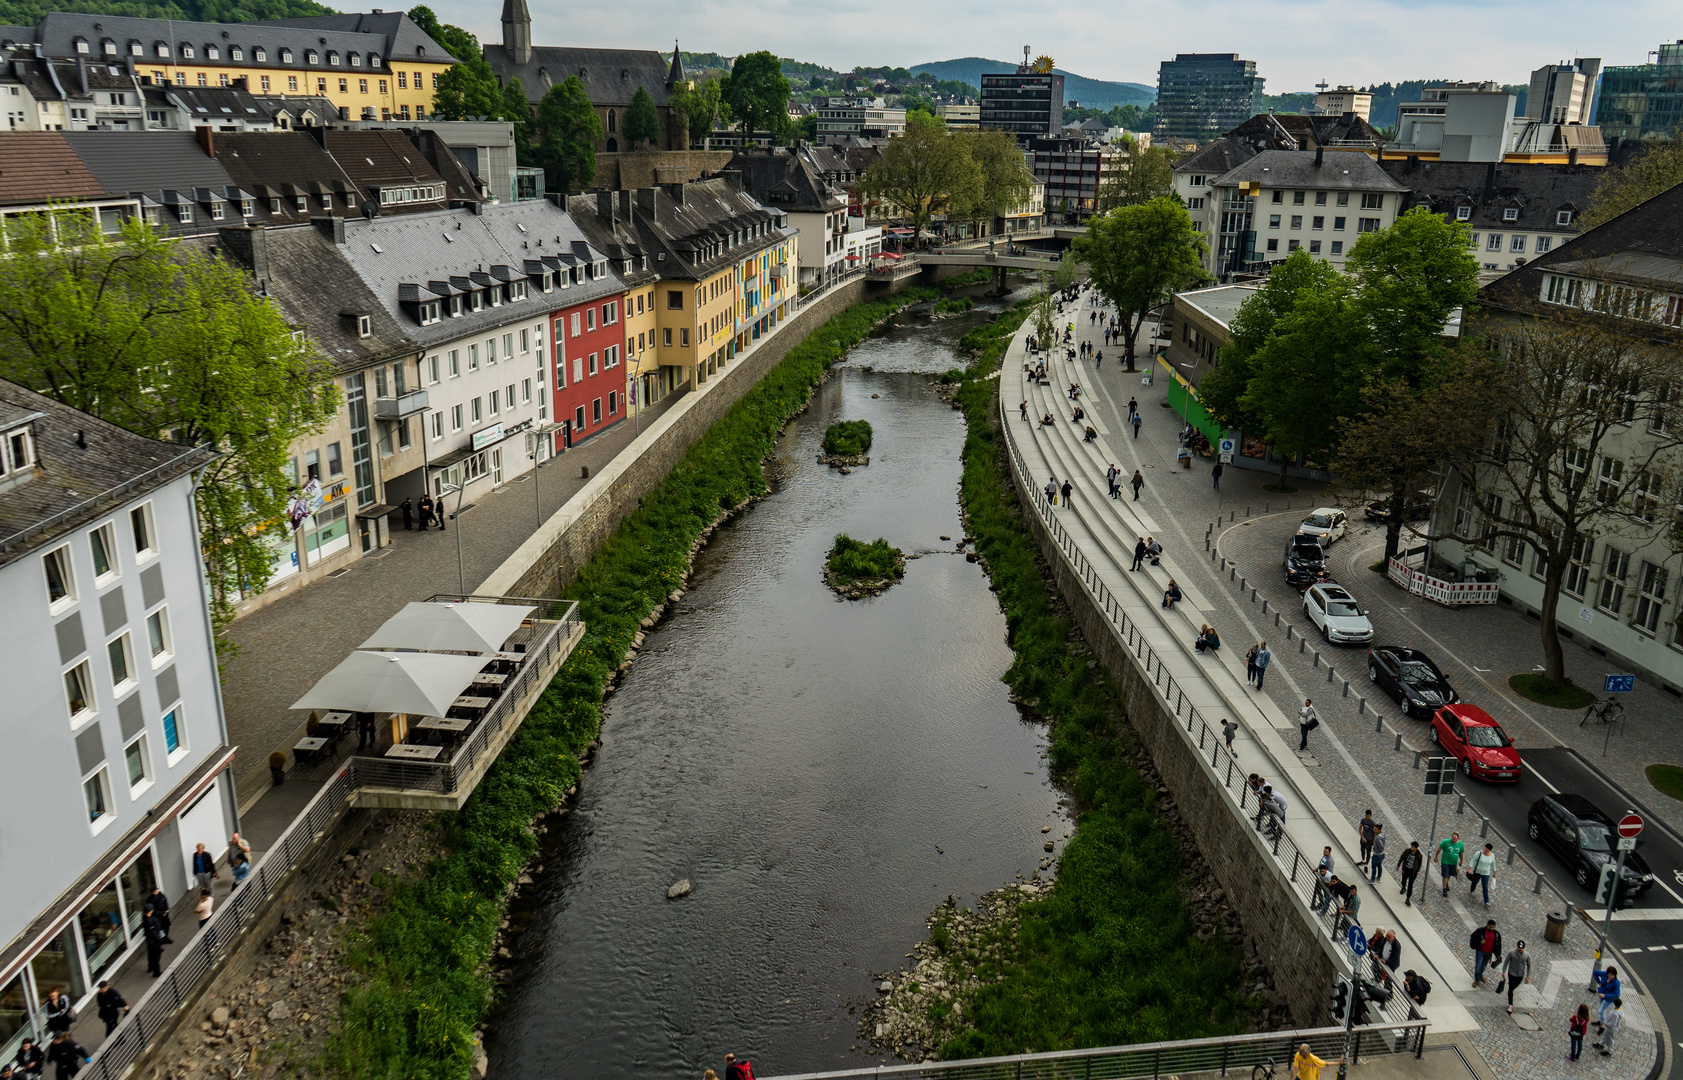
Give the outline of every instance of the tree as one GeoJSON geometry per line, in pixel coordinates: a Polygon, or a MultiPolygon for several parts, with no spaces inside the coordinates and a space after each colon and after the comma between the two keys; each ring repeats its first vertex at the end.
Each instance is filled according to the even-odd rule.
{"type": "Polygon", "coordinates": [[[914,231],[914,238],[921,237],[924,226],[936,215],[954,213],[976,202],[982,181],[979,167],[969,153],[967,143],[950,135],[945,126],[918,113],[908,116],[905,133],[890,139],[879,160],[868,169],[859,183],[863,194],[887,203],[907,219],[914,231]]]}
{"type": "MultiPolygon", "coordinates": [[[[1683,442],[1683,425],[1668,420],[1683,373],[1677,350],[1626,332],[1613,317],[1594,311],[1569,309],[1539,317],[1481,321],[1488,349],[1464,349],[1453,381],[1465,391],[1463,408],[1483,420],[1484,434],[1475,451],[1455,465],[1438,505],[1454,508],[1447,528],[1434,524],[1434,539],[1460,539],[1470,547],[1497,548],[1518,559],[1529,546],[1545,583],[1539,616],[1546,674],[1558,687],[1565,684],[1564,660],[1555,613],[1569,572],[1577,577],[1575,592],[1592,586],[1592,549],[1598,537],[1610,534],[1652,534],[1676,514],[1664,492],[1675,491],[1683,442]]],[[[1603,579],[1603,606],[1622,606],[1622,581],[1603,579]]]]}
{"type": "Polygon", "coordinates": [[[691,146],[700,147],[716,127],[730,124],[730,111],[723,98],[721,81],[717,79],[707,79],[673,91],[670,106],[683,116],[688,127],[691,146]]]}
{"type": "Polygon", "coordinates": [[[190,244],[170,244],[137,218],[109,237],[84,210],[60,209],[13,219],[7,226],[8,257],[0,265],[0,375],[130,431],[189,445],[209,444],[223,453],[206,468],[197,500],[212,614],[218,631],[232,619],[234,597],[266,586],[273,559],[261,530],[281,526],[293,478],[286,473],[293,441],[322,430],[341,404],[330,366],[310,342],[294,339],[291,329],[239,268],[190,244]]]}
{"type": "Polygon", "coordinates": [[[1140,148],[1138,140],[1126,139],[1124,144],[1129,155],[1128,167],[1113,174],[1100,188],[1097,199],[1100,211],[1148,202],[1155,198],[1174,195],[1173,170],[1174,155],[1165,147],[1140,148]]]}
{"type": "Polygon", "coordinates": [[[538,106],[536,120],[539,133],[537,156],[546,172],[546,185],[549,190],[564,192],[581,190],[593,181],[596,169],[595,145],[603,136],[601,121],[577,76],[569,76],[566,80],[551,87],[538,106]]]}
{"type": "Polygon", "coordinates": [[[475,36],[459,27],[439,22],[434,12],[424,6],[417,6],[408,12],[410,18],[424,32],[442,45],[459,61],[439,75],[433,98],[433,115],[446,120],[460,120],[484,116],[496,119],[516,119],[509,112],[504,96],[475,36]]]}
{"type": "Polygon", "coordinates": [[[1013,135],[1002,131],[957,132],[953,135],[960,143],[977,168],[977,182],[971,190],[972,200],[962,208],[962,216],[974,222],[989,221],[1023,204],[1031,193],[1033,178],[1013,135]]]}
{"type": "Polygon", "coordinates": [[[746,135],[767,131],[775,138],[787,136],[791,126],[787,113],[790,85],[782,73],[780,60],[769,50],[738,56],[721,89],[723,98],[746,135]]]}
{"type": "Polygon", "coordinates": [[[1604,169],[1588,208],[1579,214],[1577,224],[1581,230],[1592,229],[1627,211],[1683,181],[1683,131],[1678,131],[1670,139],[1646,141],[1639,157],[1629,165],[1604,169]]]}
{"type": "Polygon", "coordinates": [[[531,140],[531,130],[532,110],[520,79],[511,79],[503,89],[503,104],[504,118],[512,122],[514,147],[517,153],[517,165],[524,167],[533,166],[537,159],[531,140]]]}
{"type": "Polygon", "coordinates": [[[623,132],[634,148],[637,143],[659,144],[661,136],[661,125],[658,113],[652,98],[644,87],[639,85],[625,113],[623,132]]]}
{"type": "Polygon", "coordinates": [[[1138,332],[1145,318],[1170,298],[1172,293],[1209,279],[1201,263],[1207,247],[1204,237],[1194,229],[1186,207],[1173,197],[1162,197],[1140,205],[1118,208],[1092,218],[1087,235],[1075,241],[1073,256],[1088,267],[1094,287],[1116,309],[1121,318],[1128,372],[1134,371],[1133,360],[1138,332]]]}
{"type": "Polygon", "coordinates": [[[818,137],[817,131],[818,115],[814,112],[803,115],[795,125],[794,134],[799,138],[811,142],[816,142],[818,137]]]}

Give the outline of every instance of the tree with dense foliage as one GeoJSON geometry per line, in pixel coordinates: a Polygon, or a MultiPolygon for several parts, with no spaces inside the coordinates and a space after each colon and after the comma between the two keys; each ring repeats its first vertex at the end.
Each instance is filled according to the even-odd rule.
{"type": "Polygon", "coordinates": [[[639,85],[625,113],[622,128],[624,135],[634,148],[638,143],[657,147],[661,140],[661,124],[658,112],[651,96],[644,86],[639,85]]]}
{"type": "Polygon", "coordinates": [[[190,445],[208,445],[222,453],[206,468],[196,501],[213,616],[218,631],[232,619],[234,601],[242,591],[260,591],[269,580],[273,557],[263,530],[286,528],[285,509],[297,479],[287,473],[293,441],[322,430],[341,403],[329,364],[308,340],[295,340],[290,328],[242,270],[192,244],[169,242],[137,218],[118,235],[106,235],[88,212],[69,208],[12,219],[7,226],[8,258],[0,262],[0,376],[133,432],[190,445]]]}
{"type": "Polygon", "coordinates": [[[1134,355],[1138,332],[1145,319],[1177,292],[1210,279],[1202,262],[1208,246],[1203,235],[1196,231],[1185,207],[1176,197],[1160,197],[1143,204],[1118,208],[1092,217],[1087,234],[1074,242],[1073,257],[1088,267],[1094,288],[1115,308],[1122,322],[1127,370],[1134,371],[1134,355]]]}
{"type": "Polygon", "coordinates": [[[459,27],[440,23],[433,11],[425,6],[417,6],[408,12],[409,17],[424,32],[442,45],[459,61],[439,75],[433,98],[433,117],[448,120],[488,117],[494,119],[521,119],[530,113],[527,109],[511,116],[504,93],[489,65],[484,59],[479,41],[474,35],[459,27]]]}
{"type": "Polygon", "coordinates": [[[1173,174],[1174,155],[1165,147],[1141,147],[1138,140],[1124,139],[1123,144],[1129,156],[1125,168],[1118,171],[1100,187],[1097,195],[1098,207],[1101,211],[1148,202],[1155,198],[1174,195],[1173,174]]]}
{"type": "Polygon", "coordinates": [[[510,80],[503,90],[503,116],[513,124],[513,140],[517,155],[517,164],[523,168],[536,165],[536,153],[531,141],[532,110],[521,79],[516,78],[510,80]]]}
{"type": "Polygon", "coordinates": [[[693,148],[701,147],[712,131],[731,122],[730,110],[723,97],[721,80],[706,79],[695,82],[691,86],[674,88],[670,100],[671,107],[683,116],[689,132],[690,143],[693,148]]]}
{"type": "Polygon", "coordinates": [[[791,84],[782,73],[780,60],[768,50],[738,56],[721,88],[723,98],[746,135],[767,131],[775,138],[786,137],[791,127],[787,112],[791,84]]]}
{"type": "Polygon", "coordinates": [[[1030,196],[1034,179],[1013,135],[1002,131],[966,131],[953,134],[977,168],[977,181],[971,189],[971,199],[960,211],[963,217],[973,222],[988,222],[1024,204],[1030,196]]]}
{"type": "Polygon", "coordinates": [[[595,146],[603,136],[602,123],[578,76],[570,76],[562,82],[551,87],[537,107],[536,124],[539,135],[537,157],[545,171],[546,186],[550,191],[569,192],[583,190],[593,182],[596,170],[595,146]]]}
{"type": "Polygon", "coordinates": [[[1604,168],[1588,208],[1579,214],[1577,224],[1581,231],[1599,226],[1683,181],[1683,131],[1678,131],[1670,139],[1645,141],[1636,160],[1629,165],[1604,168]]]}
{"type": "Polygon", "coordinates": [[[968,144],[947,131],[945,125],[922,114],[909,115],[905,132],[888,140],[880,159],[867,170],[858,185],[866,197],[884,202],[907,221],[918,238],[932,217],[938,214],[955,214],[978,201],[982,185],[981,171],[970,154],[968,144]]]}
{"type": "Polygon", "coordinates": [[[1289,312],[1304,289],[1323,289],[1338,279],[1338,271],[1301,248],[1273,266],[1254,294],[1244,300],[1230,323],[1228,339],[1219,349],[1214,367],[1198,383],[1198,398],[1212,417],[1228,428],[1262,433],[1262,418],[1248,409],[1245,396],[1255,372],[1253,358],[1269,338],[1279,320],[1289,312]]]}

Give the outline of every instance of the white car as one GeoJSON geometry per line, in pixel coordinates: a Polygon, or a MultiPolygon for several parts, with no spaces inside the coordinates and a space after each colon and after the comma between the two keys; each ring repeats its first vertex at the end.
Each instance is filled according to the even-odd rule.
{"type": "Polygon", "coordinates": [[[1349,644],[1370,643],[1374,637],[1374,630],[1366,612],[1355,598],[1341,586],[1334,583],[1314,585],[1305,592],[1304,609],[1309,621],[1319,628],[1328,643],[1349,644]]]}
{"type": "Polygon", "coordinates": [[[1316,509],[1304,519],[1298,530],[1299,534],[1318,537],[1324,547],[1330,546],[1333,542],[1345,535],[1347,530],[1347,518],[1344,511],[1334,508],[1322,508],[1316,509]]]}

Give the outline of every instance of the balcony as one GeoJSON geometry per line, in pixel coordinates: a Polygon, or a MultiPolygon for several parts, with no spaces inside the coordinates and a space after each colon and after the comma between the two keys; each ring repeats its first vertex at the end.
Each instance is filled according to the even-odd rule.
{"type": "Polygon", "coordinates": [[[382,419],[401,419],[418,413],[428,407],[428,395],[426,390],[415,390],[395,398],[378,399],[375,404],[375,417],[382,419]]]}

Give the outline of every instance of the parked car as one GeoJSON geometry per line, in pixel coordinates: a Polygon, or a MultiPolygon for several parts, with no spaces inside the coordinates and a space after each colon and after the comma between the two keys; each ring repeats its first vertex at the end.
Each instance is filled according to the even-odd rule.
{"type": "MultiPolygon", "coordinates": [[[[1432,500],[1429,495],[1417,494],[1411,497],[1404,497],[1402,520],[1409,521],[1424,520],[1429,516],[1432,500]]],[[[1387,498],[1367,503],[1363,511],[1367,520],[1378,523],[1388,523],[1391,518],[1391,500],[1387,498]]]]}
{"type": "Polygon", "coordinates": [[[1318,537],[1324,546],[1329,546],[1338,539],[1344,536],[1347,530],[1347,517],[1344,511],[1334,508],[1318,508],[1304,519],[1298,530],[1299,534],[1318,537]]]}
{"type": "Polygon", "coordinates": [[[1324,550],[1318,538],[1302,534],[1295,534],[1286,541],[1284,564],[1287,583],[1301,590],[1326,578],[1327,571],[1324,550]]]}
{"type": "Polygon", "coordinates": [[[1304,609],[1309,621],[1317,627],[1329,643],[1354,644],[1372,642],[1374,630],[1366,612],[1355,598],[1340,585],[1331,582],[1312,586],[1304,594],[1304,609]]]}
{"type": "MultiPolygon", "coordinates": [[[[1617,857],[1614,821],[1583,796],[1567,793],[1545,795],[1531,805],[1528,815],[1528,835],[1563,860],[1580,886],[1593,890],[1600,879],[1602,867],[1617,857]]],[[[1621,882],[1621,893],[1626,903],[1650,890],[1656,879],[1639,850],[1627,851],[1621,882]]]]}
{"type": "Polygon", "coordinates": [[[1494,782],[1518,782],[1523,771],[1520,754],[1498,722],[1479,707],[1462,703],[1443,706],[1432,715],[1432,739],[1458,761],[1464,775],[1494,782]]]}
{"type": "Polygon", "coordinates": [[[1407,715],[1428,718],[1440,707],[1457,701],[1458,697],[1434,662],[1425,654],[1417,650],[1396,646],[1376,646],[1370,649],[1367,664],[1370,681],[1395,699],[1407,715]]]}

